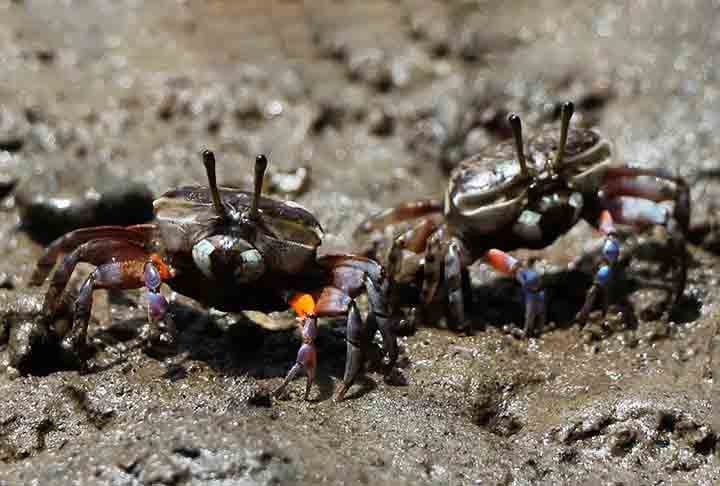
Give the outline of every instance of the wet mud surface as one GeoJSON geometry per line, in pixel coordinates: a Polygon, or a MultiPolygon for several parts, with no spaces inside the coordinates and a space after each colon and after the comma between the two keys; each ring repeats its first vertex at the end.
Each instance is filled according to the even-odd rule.
{"type": "Polygon", "coordinates": [[[10,344],[0,347],[0,484],[578,484],[717,484],[720,480],[720,345],[717,341],[720,312],[718,230],[720,95],[718,67],[720,10],[713,2],[512,2],[368,2],[96,1],[0,0],[0,336],[9,334],[10,344]],[[304,382],[294,382],[279,400],[267,394],[282,381],[301,342],[293,331],[267,331],[240,316],[221,315],[168,291],[178,335],[175,349],[144,350],[137,336],[146,318],[144,295],[138,291],[97,293],[89,334],[98,352],[86,372],[59,369],[39,345],[33,374],[19,375],[13,368],[26,343],[44,338],[28,332],[43,296],[26,288],[43,243],[71,228],[92,224],[127,224],[146,220],[152,198],[177,185],[205,182],[199,151],[210,146],[218,153],[218,179],[226,185],[250,188],[254,153],[269,153],[273,195],[295,199],[315,212],[326,231],[324,250],[362,250],[351,232],[369,214],[407,199],[441,194],[448,169],[468,154],[507,136],[506,113],[518,111],[529,128],[557,120],[559,102],[575,100],[578,124],[597,125],[614,143],[618,159],[667,168],[691,182],[693,207],[688,287],[668,322],[655,310],[668,290],[659,261],[663,231],[630,232],[622,241],[629,258],[607,319],[594,313],[585,328],[572,325],[572,316],[581,307],[601,238],[584,222],[547,250],[518,253],[536,259],[547,274],[551,326],[540,337],[521,341],[503,331],[522,325],[521,294],[515,285],[478,262],[472,269],[475,308],[471,336],[429,326],[402,340],[401,370],[408,386],[389,385],[374,371],[339,404],[330,398],[344,366],[343,322],[329,323],[320,333],[318,382],[309,403],[302,401],[304,382]]]}

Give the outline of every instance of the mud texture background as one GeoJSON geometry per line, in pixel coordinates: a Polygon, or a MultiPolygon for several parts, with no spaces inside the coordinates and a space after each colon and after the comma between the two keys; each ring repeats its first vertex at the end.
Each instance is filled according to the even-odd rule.
{"type": "Polygon", "coordinates": [[[570,2],[555,0],[505,2],[337,1],[0,0],[0,279],[3,319],[22,324],[11,311],[19,299],[37,299],[25,286],[43,244],[73,226],[146,221],[152,196],[177,185],[205,181],[198,151],[210,146],[218,152],[221,183],[249,188],[252,156],[261,150],[270,153],[276,196],[292,197],[313,210],[327,230],[327,250],[359,250],[350,233],[367,214],[409,198],[441,193],[448,169],[462,157],[507,135],[506,112],[518,110],[530,126],[556,120],[558,103],[572,98],[578,107],[577,123],[596,124],[614,141],[618,159],[665,167],[686,177],[692,185],[691,267],[686,295],[668,323],[655,310],[666,294],[659,264],[663,231],[629,234],[624,247],[630,261],[607,320],[595,315],[584,329],[571,324],[591,278],[579,270],[589,269],[602,239],[584,223],[547,250],[530,254],[548,274],[552,328],[533,340],[517,340],[502,330],[522,322],[520,290],[479,263],[473,267],[476,331],[469,337],[431,326],[402,341],[401,366],[408,386],[389,386],[374,372],[341,404],[330,398],[345,361],[342,322],[326,327],[319,338],[319,384],[310,403],[302,402],[303,382],[297,381],[282,400],[270,400],[265,390],[278,385],[295,356],[300,339],[291,331],[268,332],[237,317],[210,312],[168,291],[179,332],[177,349],[162,353],[140,350],[137,335],[146,314],[142,292],[97,293],[90,333],[99,349],[92,373],[41,368],[23,377],[7,367],[7,347],[0,350],[0,484],[226,485],[257,484],[719,484],[720,389],[720,348],[713,346],[720,317],[720,242],[716,233],[720,142],[720,4],[709,1],[570,2]],[[307,188],[292,177],[309,169],[307,188]]]}

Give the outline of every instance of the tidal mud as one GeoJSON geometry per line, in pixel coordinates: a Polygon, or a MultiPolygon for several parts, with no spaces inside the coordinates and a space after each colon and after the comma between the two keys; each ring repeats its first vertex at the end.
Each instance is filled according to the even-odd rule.
{"type": "Polygon", "coordinates": [[[0,485],[29,484],[201,484],[717,484],[720,480],[720,342],[720,255],[718,245],[720,91],[720,9],[712,2],[571,2],[555,0],[508,2],[367,1],[363,2],[101,1],[0,0],[0,338],[0,485]],[[551,327],[535,339],[519,340],[505,332],[522,324],[521,291],[480,262],[473,266],[474,332],[467,336],[433,325],[402,339],[401,370],[408,385],[387,384],[374,369],[340,404],[330,398],[344,367],[343,321],[325,323],[318,339],[320,366],[310,402],[302,402],[303,382],[292,383],[281,400],[270,397],[294,359],[300,340],[292,330],[266,330],[246,316],[220,315],[178,295],[170,295],[170,309],[179,333],[173,350],[145,349],[138,339],[146,314],[143,292],[97,292],[90,328],[94,363],[82,371],[43,366],[20,374],[17,366],[45,337],[31,332],[41,297],[26,285],[49,234],[27,230],[36,221],[59,223],[53,235],[73,225],[145,221],[148,201],[171,187],[205,182],[199,153],[205,146],[216,150],[220,184],[249,188],[254,154],[266,151],[276,172],[273,195],[293,198],[314,212],[326,231],[324,250],[362,250],[351,232],[367,215],[410,198],[441,195],[449,169],[466,155],[507,136],[506,113],[518,111],[530,128],[557,120],[559,103],[570,97],[578,108],[577,124],[595,125],[613,141],[618,160],[663,167],[690,180],[693,206],[688,288],[668,322],[655,310],[666,291],[656,256],[663,232],[628,231],[623,244],[631,253],[607,319],[595,313],[584,328],[570,322],[591,282],[587,269],[603,238],[583,223],[546,250],[518,254],[541,261],[548,277],[551,327]]]}

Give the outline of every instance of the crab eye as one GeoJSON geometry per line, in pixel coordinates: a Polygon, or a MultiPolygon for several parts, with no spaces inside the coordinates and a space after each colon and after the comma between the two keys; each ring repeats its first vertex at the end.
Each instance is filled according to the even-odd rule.
{"type": "Polygon", "coordinates": [[[265,272],[265,266],[263,257],[257,249],[250,249],[240,253],[240,254],[236,261],[236,266],[233,274],[237,282],[242,283],[246,283],[254,281],[261,277],[265,272]]]}
{"type": "Polygon", "coordinates": [[[213,279],[214,277],[212,270],[211,254],[215,251],[215,246],[207,239],[203,239],[192,247],[192,254],[193,260],[197,268],[209,279],[213,279]]]}

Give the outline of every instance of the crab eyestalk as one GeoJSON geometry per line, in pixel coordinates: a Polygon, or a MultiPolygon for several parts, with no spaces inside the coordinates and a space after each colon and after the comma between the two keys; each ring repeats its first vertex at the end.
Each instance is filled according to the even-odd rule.
{"type": "Polygon", "coordinates": [[[222,219],[230,219],[225,208],[222,203],[216,181],[215,163],[216,164],[214,153],[207,149],[202,152],[203,162],[205,166],[207,174],[209,186],[211,193],[215,210],[222,219]]]}
{"type": "Polygon", "coordinates": [[[508,118],[508,122],[512,130],[515,143],[516,152],[523,176],[528,177],[529,173],[524,153],[522,135],[521,119],[517,114],[511,113],[508,118]]]}
{"type": "Polygon", "coordinates": [[[259,205],[262,189],[264,174],[267,168],[268,161],[265,155],[259,154],[256,158],[255,163],[254,186],[253,200],[249,215],[249,218],[255,220],[259,218],[259,205]]]}
{"type": "Polygon", "coordinates": [[[570,101],[566,101],[561,108],[561,129],[560,140],[553,166],[555,170],[559,169],[561,163],[563,158],[566,145],[570,121],[574,111],[574,104],[570,101]]]}

